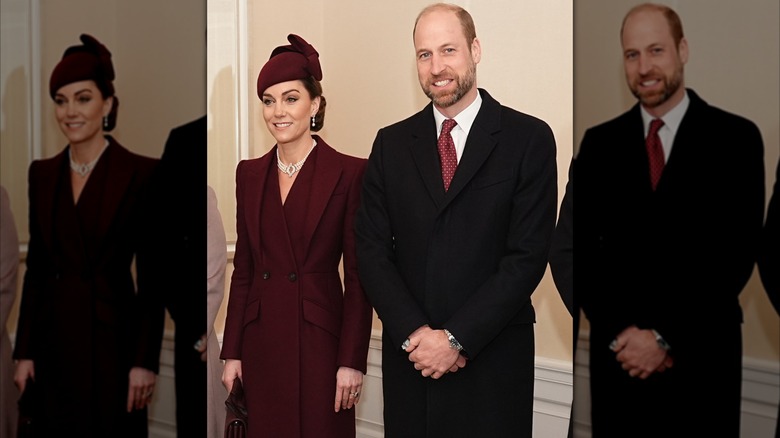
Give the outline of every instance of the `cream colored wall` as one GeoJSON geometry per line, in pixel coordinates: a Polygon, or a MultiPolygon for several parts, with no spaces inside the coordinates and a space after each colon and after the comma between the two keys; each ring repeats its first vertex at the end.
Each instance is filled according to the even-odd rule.
{"type": "MultiPolygon", "coordinates": [[[[681,17],[690,52],[689,61],[685,68],[685,83],[709,103],[753,120],[760,127],[765,147],[766,180],[769,190],[774,182],[780,142],[780,29],[780,4],[775,0],[712,1],[708,0],[686,0],[682,1],[660,1],[675,9],[681,17]]],[[[575,140],[578,144],[586,128],[614,117],[628,109],[635,102],[626,85],[623,72],[619,32],[623,16],[638,0],[578,0],[575,12],[575,140]]],[[[740,298],[744,310],[745,322],[743,327],[744,355],[748,357],[777,362],[780,357],[780,324],[755,272],[740,298]]],[[[706,336],[707,326],[702,326],[702,333],[706,336]]]]}
{"type": "MultiPolygon", "coordinates": [[[[357,0],[343,0],[338,2],[291,0],[281,9],[269,0],[209,0],[209,63],[208,72],[210,132],[209,182],[216,190],[229,241],[235,241],[234,169],[239,158],[258,157],[275,145],[262,122],[255,85],[257,74],[275,46],[287,44],[286,35],[298,33],[319,50],[324,76],[322,83],[328,106],[325,128],[321,133],[331,145],[348,154],[367,158],[377,129],[418,112],[428,101],[420,89],[416,74],[412,36],[413,23],[418,13],[429,1],[368,2],[357,0]]],[[[503,104],[546,120],[553,128],[558,145],[560,196],[566,180],[568,162],[572,154],[572,0],[532,1],[501,0],[488,2],[456,1],[472,13],[483,50],[482,61],[478,67],[478,85],[486,89],[503,104]]],[[[533,297],[537,313],[537,356],[571,361],[571,320],[560,299],[548,274],[533,297]]],[[[217,330],[221,331],[224,318],[224,308],[218,319],[217,330]]]]}
{"type": "Polygon", "coordinates": [[[44,158],[60,151],[67,142],[59,129],[53,116],[53,105],[48,93],[48,82],[50,73],[68,46],[80,44],[78,37],[82,33],[90,33],[107,46],[111,52],[116,74],[114,85],[120,102],[117,127],[112,134],[125,146],[134,152],[159,158],[170,128],[204,115],[205,110],[206,20],[205,0],[167,0],[162,2],[150,0],[136,0],[131,2],[119,0],[70,0],[66,2],[54,0],[41,0],[41,12],[42,74],[41,78],[44,131],[44,158]]]}
{"type": "MultiPolygon", "coordinates": [[[[70,0],[66,2],[54,0],[3,0],[3,62],[18,65],[8,77],[3,78],[2,115],[3,119],[2,154],[3,159],[1,181],[9,190],[21,244],[25,246],[28,240],[27,217],[27,169],[30,158],[47,158],[59,153],[67,143],[54,118],[54,107],[48,91],[48,83],[51,72],[67,47],[80,44],[79,35],[84,32],[93,35],[111,51],[116,74],[115,89],[120,102],[117,127],[112,133],[125,147],[139,154],[159,158],[170,129],[203,115],[206,110],[205,90],[206,0],[168,0],[161,2],[150,0],[125,1],[121,0],[70,0]],[[39,59],[25,58],[34,45],[33,41],[40,41],[39,59]],[[31,133],[29,128],[37,117],[42,131],[31,133]],[[41,98],[33,102],[29,90],[31,83],[41,98]],[[35,151],[30,137],[40,137],[40,151],[35,151]],[[39,62],[40,72],[33,72],[30,67],[39,62]],[[24,16],[28,21],[6,19],[24,16]],[[30,5],[38,5],[38,16],[30,5]],[[10,9],[15,17],[6,15],[10,9]]],[[[19,302],[7,322],[11,332],[15,331],[19,302]]]]}

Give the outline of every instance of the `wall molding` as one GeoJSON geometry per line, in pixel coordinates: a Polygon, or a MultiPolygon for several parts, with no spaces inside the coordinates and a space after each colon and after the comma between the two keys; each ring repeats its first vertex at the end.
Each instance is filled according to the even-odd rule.
{"type": "Polygon", "coordinates": [[[148,412],[148,418],[149,438],[176,438],[175,395],[174,377],[175,375],[173,366],[174,362],[174,330],[165,330],[161,350],[159,371],[155,385],[155,389],[153,399],[148,412]]]}

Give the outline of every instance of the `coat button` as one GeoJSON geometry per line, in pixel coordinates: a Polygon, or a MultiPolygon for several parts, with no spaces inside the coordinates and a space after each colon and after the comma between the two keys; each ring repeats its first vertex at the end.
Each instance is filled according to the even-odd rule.
{"type": "Polygon", "coordinates": [[[264,271],[262,275],[262,277],[264,280],[268,280],[270,277],[270,272],[266,271],[264,271]]]}
{"type": "Polygon", "coordinates": [[[296,273],[293,272],[288,274],[288,280],[291,282],[295,282],[297,280],[297,276],[296,273]]]}

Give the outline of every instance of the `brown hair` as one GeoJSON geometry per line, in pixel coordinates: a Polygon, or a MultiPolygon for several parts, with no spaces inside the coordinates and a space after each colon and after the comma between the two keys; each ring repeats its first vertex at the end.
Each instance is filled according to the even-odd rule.
{"type": "Polygon", "coordinates": [[[314,126],[310,127],[311,131],[316,132],[320,131],[324,126],[324,121],[326,105],[326,100],[323,94],[323,90],[320,82],[315,79],[310,75],[308,78],[300,79],[309,94],[311,99],[318,97],[320,98],[319,108],[314,117],[314,126]]]}

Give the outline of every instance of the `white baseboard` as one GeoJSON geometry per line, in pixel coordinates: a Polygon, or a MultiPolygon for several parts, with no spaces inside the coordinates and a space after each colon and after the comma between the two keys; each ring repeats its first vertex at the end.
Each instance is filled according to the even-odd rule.
{"type": "Polygon", "coordinates": [[[148,416],[149,438],[176,438],[175,396],[174,375],[174,370],[173,366],[174,358],[174,332],[166,330],[164,334],[161,353],[159,373],[157,377],[153,399],[149,409],[148,416]]]}

